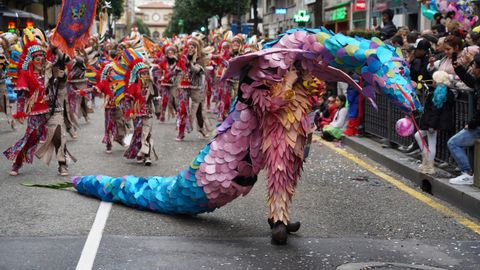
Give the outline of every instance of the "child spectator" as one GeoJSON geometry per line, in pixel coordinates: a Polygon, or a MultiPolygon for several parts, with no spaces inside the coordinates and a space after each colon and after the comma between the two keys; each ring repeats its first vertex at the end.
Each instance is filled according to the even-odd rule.
{"type": "Polygon", "coordinates": [[[439,130],[450,130],[454,128],[454,111],[455,105],[454,100],[455,98],[453,92],[449,90],[450,83],[449,76],[445,71],[437,71],[432,75],[435,85],[435,89],[426,93],[425,100],[425,105],[424,112],[421,118],[420,125],[420,130],[415,133],[415,138],[422,152],[422,163],[419,167],[419,169],[422,173],[433,174],[435,173],[434,160],[436,154],[437,134],[439,130]],[[421,137],[427,136],[427,145],[424,145],[424,142],[421,137]]]}
{"type": "Polygon", "coordinates": [[[343,132],[346,127],[347,121],[348,109],[345,107],[346,103],[346,95],[340,95],[335,98],[335,103],[338,109],[331,123],[323,128],[323,133],[322,138],[327,141],[331,141],[342,138],[343,132]]]}
{"type": "Polygon", "coordinates": [[[319,120],[317,125],[319,130],[323,130],[323,127],[331,123],[337,111],[337,107],[335,103],[336,97],[337,96],[332,96],[328,97],[326,106],[324,106],[323,110],[320,111],[320,115],[319,120]]]}

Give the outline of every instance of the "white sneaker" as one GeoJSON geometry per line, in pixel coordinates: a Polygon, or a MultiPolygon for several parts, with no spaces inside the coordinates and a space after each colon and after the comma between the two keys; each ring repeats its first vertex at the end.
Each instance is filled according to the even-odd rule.
{"type": "Polygon", "coordinates": [[[450,184],[455,185],[472,185],[474,181],[473,176],[463,172],[461,175],[455,178],[450,179],[449,182],[450,184]]]}

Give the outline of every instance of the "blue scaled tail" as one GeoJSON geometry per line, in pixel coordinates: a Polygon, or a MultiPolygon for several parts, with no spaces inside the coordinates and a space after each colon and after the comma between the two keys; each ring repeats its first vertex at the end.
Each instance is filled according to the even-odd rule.
{"type": "Polygon", "coordinates": [[[77,176],[73,178],[73,184],[79,193],[101,199],[102,201],[113,202],[119,202],[129,206],[147,210],[169,214],[196,214],[213,211],[215,208],[208,207],[208,199],[202,187],[198,187],[195,173],[198,169],[201,162],[210,149],[208,144],[194,160],[188,169],[184,170],[176,176],[166,177],[153,176],[147,177],[128,176],[118,177],[113,177],[101,175],[81,176],[77,176]]]}

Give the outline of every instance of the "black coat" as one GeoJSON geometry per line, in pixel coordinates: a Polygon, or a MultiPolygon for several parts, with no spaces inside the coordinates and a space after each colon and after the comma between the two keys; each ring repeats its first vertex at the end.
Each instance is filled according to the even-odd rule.
{"type": "Polygon", "coordinates": [[[423,80],[430,80],[432,79],[431,74],[428,70],[427,67],[429,63],[427,55],[423,57],[419,58],[414,58],[410,64],[410,74],[412,79],[416,82],[418,82],[418,76],[421,75],[423,76],[423,80]]]}
{"type": "Polygon", "coordinates": [[[420,128],[423,130],[427,130],[430,128],[437,130],[453,130],[455,127],[455,119],[454,115],[455,109],[455,96],[453,92],[449,89],[447,91],[447,99],[443,105],[440,109],[434,106],[433,102],[433,98],[434,88],[431,88],[427,94],[424,107],[424,112],[421,118],[420,123],[420,128]]]}
{"type": "Polygon", "coordinates": [[[480,126],[480,78],[476,78],[468,73],[466,69],[462,66],[460,65],[455,68],[456,75],[457,74],[462,81],[469,87],[473,89],[474,89],[475,98],[476,102],[475,111],[473,116],[468,123],[468,128],[470,129],[474,129],[480,126]]]}
{"type": "Polygon", "coordinates": [[[386,23],[383,28],[380,29],[380,39],[382,40],[386,40],[391,38],[397,33],[397,29],[393,22],[388,22],[390,23],[386,23]]]}

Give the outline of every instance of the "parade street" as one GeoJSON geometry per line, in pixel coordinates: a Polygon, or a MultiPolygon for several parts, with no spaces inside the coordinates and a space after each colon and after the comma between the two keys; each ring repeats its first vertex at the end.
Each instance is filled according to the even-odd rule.
{"type": "MultiPolygon", "coordinates": [[[[366,162],[372,171],[381,171],[421,193],[419,189],[400,176],[384,170],[377,164],[350,149],[337,145],[314,141],[292,204],[290,220],[303,222],[299,232],[291,236],[285,246],[270,245],[270,231],[266,216],[266,186],[264,171],[259,177],[257,184],[247,196],[236,200],[212,213],[195,216],[172,216],[143,211],[116,204],[102,203],[101,209],[99,200],[78,194],[73,188],[62,190],[25,187],[20,183],[42,183],[49,184],[68,181],[75,175],[103,174],[119,176],[126,175],[173,175],[188,166],[192,159],[208,140],[195,131],[187,135],[185,141],[177,143],[174,120],[162,124],[156,120],[153,129],[155,147],[160,158],[149,168],[124,159],[122,146],[115,144],[111,155],[105,153],[105,147],[101,142],[103,134],[103,112],[98,102],[89,124],[83,120],[78,140],[69,139],[68,148],[79,160],[69,166],[70,177],[59,177],[54,161],[49,168],[37,159],[32,165],[26,164],[17,178],[9,176],[10,161],[1,158],[0,199],[0,269],[87,269],[93,261],[93,269],[334,269],[348,263],[389,262],[399,264],[392,269],[477,269],[480,262],[480,236],[454,219],[400,190],[377,175],[355,163],[337,151],[342,148],[366,162]],[[106,220],[105,224],[94,222],[96,218],[106,220]],[[423,264],[422,268],[414,268],[416,264],[423,264]],[[411,265],[407,268],[400,263],[411,265]]],[[[5,149],[14,143],[24,131],[25,126],[17,125],[17,131],[12,131],[3,117],[0,123],[1,142],[0,149],[5,149]]],[[[432,197],[434,204],[450,208],[459,216],[473,220],[472,228],[478,227],[478,221],[432,197]]],[[[358,265],[343,269],[365,269],[358,265]]]]}

